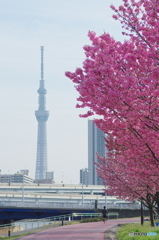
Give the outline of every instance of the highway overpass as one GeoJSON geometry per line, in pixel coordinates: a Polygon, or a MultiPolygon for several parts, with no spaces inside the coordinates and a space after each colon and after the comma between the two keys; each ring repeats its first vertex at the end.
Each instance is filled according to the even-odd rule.
{"type": "Polygon", "coordinates": [[[95,202],[98,202],[98,208],[103,208],[104,204],[109,208],[113,208],[118,207],[116,208],[127,207],[138,208],[140,207],[139,203],[135,203],[127,202],[120,200],[113,196],[106,196],[103,190],[105,186],[85,185],[76,185],[72,184],[68,185],[64,184],[29,184],[27,185],[11,183],[13,184],[4,184],[0,183],[0,206],[28,207],[28,208],[32,207],[37,208],[35,207],[50,208],[84,208],[93,209],[95,206],[95,202]]]}

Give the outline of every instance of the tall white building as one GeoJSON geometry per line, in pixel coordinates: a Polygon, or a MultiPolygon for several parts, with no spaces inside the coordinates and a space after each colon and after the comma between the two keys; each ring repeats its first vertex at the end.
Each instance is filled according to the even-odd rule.
{"type": "Polygon", "coordinates": [[[89,183],[89,172],[87,168],[83,169],[80,169],[80,184],[88,185],[89,183]]]}
{"type": "Polygon", "coordinates": [[[98,162],[97,156],[97,152],[100,156],[105,156],[106,152],[106,150],[104,138],[105,137],[104,132],[97,128],[93,121],[94,120],[88,120],[88,162],[89,180],[89,184],[92,185],[103,185],[103,181],[97,174],[96,170],[96,166],[97,165],[93,164],[98,162]]]}

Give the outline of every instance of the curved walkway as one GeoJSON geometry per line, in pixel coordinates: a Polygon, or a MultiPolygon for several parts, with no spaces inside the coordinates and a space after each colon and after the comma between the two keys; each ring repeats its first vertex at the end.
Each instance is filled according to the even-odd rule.
{"type": "Polygon", "coordinates": [[[118,224],[131,223],[139,222],[141,220],[138,218],[133,218],[131,219],[123,219],[113,220],[109,220],[105,223],[101,222],[85,223],[70,225],[63,226],[55,228],[48,229],[40,232],[37,232],[33,234],[20,238],[18,239],[23,240],[28,240],[26,239],[33,240],[90,240],[88,239],[95,240],[104,240],[104,232],[108,229],[118,224]]]}

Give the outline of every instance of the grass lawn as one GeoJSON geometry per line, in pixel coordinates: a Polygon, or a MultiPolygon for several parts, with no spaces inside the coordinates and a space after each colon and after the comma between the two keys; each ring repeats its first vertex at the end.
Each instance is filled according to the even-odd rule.
{"type": "Polygon", "coordinates": [[[117,233],[117,236],[119,240],[159,240],[159,227],[151,227],[150,222],[145,222],[143,226],[142,227],[140,223],[126,224],[121,227],[117,233]],[[155,236],[147,236],[143,235],[129,236],[130,232],[137,233],[146,233],[148,234],[153,233],[158,234],[155,236]]]}

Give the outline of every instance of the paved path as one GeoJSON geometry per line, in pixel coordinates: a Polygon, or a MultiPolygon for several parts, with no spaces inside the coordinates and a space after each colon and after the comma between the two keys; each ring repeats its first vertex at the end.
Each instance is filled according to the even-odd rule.
{"type": "Polygon", "coordinates": [[[130,219],[126,219],[112,220],[108,220],[105,224],[102,222],[84,223],[80,224],[68,225],[55,228],[48,229],[43,231],[32,234],[31,235],[20,238],[20,240],[28,240],[26,239],[33,240],[90,240],[88,239],[95,240],[104,240],[104,232],[108,229],[118,224],[139,222],[139,218],[134,218],[130,219]]]}

